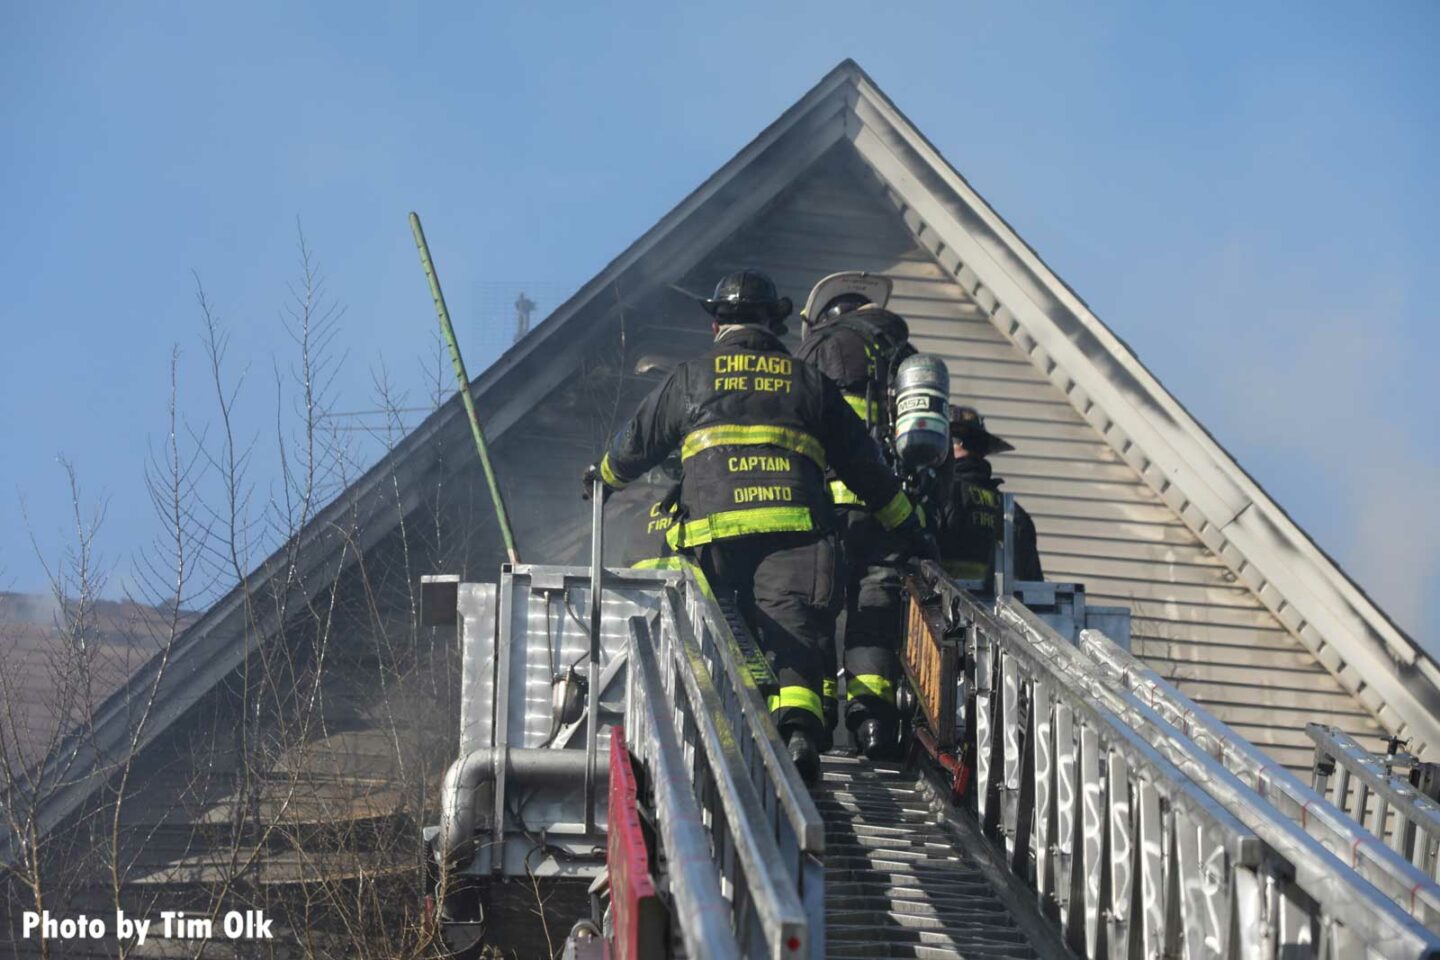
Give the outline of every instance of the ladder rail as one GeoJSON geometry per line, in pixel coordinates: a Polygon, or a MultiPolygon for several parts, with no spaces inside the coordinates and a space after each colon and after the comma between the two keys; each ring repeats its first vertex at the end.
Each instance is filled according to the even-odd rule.
{"type": "Polygon", "coordinates": [[[741,732],[734,727],[723,706],[716,681],[705,662],[689,621],[682,614],[677,592],[667,591],[661,610],[661,648],[668,669],[675,671],[668,688],[694,732],[694,743],[704,751],[718,796],[706,805],[712,818],[719,813],[730,826],[735,855],[749,887],[748,894],[774,957],[798,957],[800,947],[809,945],[809,924],[795,884],[787,870],[774,834],[764,826],[767,822],[761,798],[740,748],[741,732]]]}
{"type": "MultiPolygon", "coordinates": [[[[663,739],[657,719],[631,740],[632,750],[648,769],[663,756],[663,740],[673,736],[684,765],[675,789],[689,793],[695,812],[680,811],[704,831],[706,857],[671,865],[672,882],[685,882],[682,873],[703,873],[728,903],[729,930],[742,957],[787,960],[823,955],[823,921],[813,924],[796,879],[788,867],[755,777],[755,767],[740,750],[753,733],[734,721],[720,690],[735,678],[722,671],[712,671],[682,601],[682,589],[666,586],[653,629],[638,616],[630,622],[631,655],[639,665],[628,676],[627,715],[639,715],[657,701],[666,702],[663,739]]],[[[704,936],[690,927],[692,908],[677,900],[675,914],[690,956],[710,956],[704,936]]],[[[662,811],[662,820],[675,814],[662,811]]]]}
{"type": "Polygon", "coordinates": [[[1059,923],[1068,946],[1081,956],[1123,956],[1131,948],[1152,956],[1171,952],[1192,956],[1274,956],[1276,944],[1259,922],[1267,889],[1283,879],[1284,867],[1252,830],[1196,785],[1160,750],[1145,740],[1076,676],[1051,660],[1035,639],[992,615],[968,596],[955,595],[958,610],[977,627],[970,632],[977,724],[965,733],[979,761],[975,782],[976,813],[985,832],[1006,847],[1014,873],[1031,880],[1043,912],[1059,923]]]}
{"type": "MultiPolygon", "coordinates": [[[[1376,841],[1362,825],[1324,797],[1323,785],[1312,788],[1264,753],[1100,631],[1086,629],[1080,633],[1080,649],[1094,661],[1113,684],[1127,688],[1268,801],[1274,807],[1391,900],[1431,929],[1440,929],[1440,885],[1393,850],[1376,841]]],[[[1440,807],[1427,800],[1436,813],[1435,826],[1440,829],[1440,807]]]]}
{"type": "MultiPolygon", "coordinates": [[[[1085,655],[1058,636],[1047,638],[1051,653],[1074,675],[1081,676],[1096,696],[1107,700],[1133,729],[1181,765],[1196,784],[1250,828],[1284,863],[1284,874],[1273,878],[1273,887],[1290,909],[1304,912],[1333,940],[1351,950],[1362,946],[1388,957],[1440,957],[1440,936],[1400,908],[1337,855],[1300,828],[1242,780],[1134,694],[1105,683],[1103,672],[1085,655]]],[[[1001,616],[1041,637],[1051,629],[1021,604],[1008,599],[1001,603],[1001,616]]],[[[1297,945],[1278,924],[1272,931],[1280,951],[1297,945]]]]}
{"type": "Polygon", "coordinates": [[[1070,948],[1086,956],[1120,956],[1130,949],[1212,956],[1274,956],[1315,948],[1320,956],[1347,956],[1364,950],[1386,957],[1440,957],[1440,934],[1424,926],[1268,802],[1258,791],[1193,739],[1177,713],[1156,709],[1062,637],[1019,601],[1004,597],[989,609],[927,562],[919,568],[947,615],[952,637],[965,630],[967,686],[975,701],[962,745],[975,766],[969,802],[983,831],[1008,854],[1011,870],[1032,888],[1042,911],[1060,924],[1070,948]]]}
{"type": "MultiPolygon", "coordinates": [[[[1440,957],[1440,935],[1391,901],[1389,897],[1350,868],[1349,863],[1326,848],[1134,694],[1106,682],[1104,674],[1094,662],[1057,635],[1023,605],[1007,598],[998,607],[1002,617],[1048,645],[1048,651],[1069,675],[1081,677],[1086,687],[1108,703],[1136,732],[1172,758],[1197,785],[1253,831],[1285,865],[1284,874],[1270,878],[1278,896],[1291,902],[1289,906],[1307,913],[1329,938],[1346,945],[1346,951],[1363,946],[1389,957],[1440,957]]],[[[1269,931],[1281,951],[1299,944],[1286,940],[1286,931],[1278,925],[1269,931]]]]}
{"type": "Polygon", "coordinates": [[[693,571],[686,571],[685,600],[691,612],[691,622],[711,671],[726,686],[727,708],[733,722],[750,734],[748,746],[753,748],[753,760],[764,767],[759,773],[773,787],[780,809],[802,851],[819,856],[824,852],[824,825],[809,791],[786,754],[785,747],[771,718],[768,705],[756,686],[743,652],[719,603],[705,595],[698,585],[693,571]]]}
{"type": "MultiPolygon", "coordinates": [[[[1315,744],[1316,791],[1324,792],[1328,774],[1322,774],[1326,761],[1345,772],[1332,794],[1334,804],[1344,810],[1345,795],[1341,787],[1351,780],[1357,781],[1378,802],[1367,830],[1384,850],[1423,878],[1424,884],[1419,888],[1428,920],[1440,927],[1440,883],[1435,882],[1440,869],[1435,847],[1440,841],[1440,806],[1405,780],[1390,773],[1382,761],[1343,731],[1319,723],[1307,723],[1305,732],[1315,744]],[[1383,845],[1387,809],[1397,817],[1390,846],[1383,845]]],[[[1356,806],[1351,816],[1364,829],[1364,808],[1356,806]]]]}
{"type": "Polygon", "coordinates": [[[824,958],[825,838],[824,822],[812,797],[787,753],[736,632],[746,630],[743,623],[726,615],[719,602],[698,584],[693,571],[686,571],[683,595],[692,635],[697,640],[704,664],[719,690],[722,706],[732,728],[739,733],[739,748],[765,810],[767,824],[780,849],[782,859],[803,902],[809,926],[808,956],[813,960],[824,958]]]}
{"type": "Polygon", "coordinates": [[[626,725],[631,747],[647,767],[653,791],[658,826],[669,867],[669,885],[682,941],[688,956],[738,960],[742,955],[732,923],[730,902],[723,896],[719,876],[711,859],[710,838],[703,825],[702,813],[696,798],[689,765],[676,732],[678,725],[665,692],[659,659],[645,621],[638,617],[631,619],[628,658],[626,725]]]}

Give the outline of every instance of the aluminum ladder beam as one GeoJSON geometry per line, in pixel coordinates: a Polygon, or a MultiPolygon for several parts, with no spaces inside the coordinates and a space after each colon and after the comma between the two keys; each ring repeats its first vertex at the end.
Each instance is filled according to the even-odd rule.
{"type": "Polygon", "coordinates": [[[1094,661],[1112,684],[1129,690],[1237,776],[1243,783],[1385,896],[1432,930],[1440,928],[1440,885],[1375,838],[1339,806],[1325,799],[1323,787],[1312,789],[1130,653],[1120,647],[1099,631],[1081,631],[1080,649],[1094,661]]]}
{"type": "MultiPolygon", "coordinates": [[[[1250,787],[1134,693],[1113,684],[1093,661],[1063,640],[1022,605],[1006,598],[996,605],[999,619],[1024,632],[1067,680],[1105,704],[1136,733],[1167,756],[1193,786],[1246,826],[1263,844],[1273,862],[1255,871],[1266,892],[1253,919],[1260,938],[1243,951],[1283,952],[1318,943],[1322,955],[1344,956],[1358,949],[1389,957],[1440,957],[1440,936],[1409,915],[1250,787]]],[[[1234,880],[1243,884],[1249,880],[1237,871],[1234,880]]]]}
{"type": "Polygon", "coordinates": [[[1401,862],[1412,866],[1419,879],[1412,889],[1410,899],[1420,898],[1417,906],[1430,924],[1440,926],[1440,861],[1440,806],[1405,780],[1392,774],[1381,757],[1375,756],[1342,730],[1310,722],[1305,730],[1315,743],[1314,790],[1327,795],[1335,807],[1346,812],[1379,845],[1389,833],[1388,850],[1401,862]],[[1329,784],[1330,771],[1335,771],[1335,783],[1329,784]],[[1375,807],[1368,810],[1372,795],[1375,807]]]}

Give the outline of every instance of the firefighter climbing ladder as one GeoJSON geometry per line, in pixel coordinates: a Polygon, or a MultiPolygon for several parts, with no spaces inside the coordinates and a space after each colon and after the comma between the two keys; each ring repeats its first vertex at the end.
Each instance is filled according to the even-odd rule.
{"type": "Polygon", "coordinates": [[[585,921],[566,947],[571,957],[608,956],[743,957],[1440,957],[1440,898],[1434,851],[1440,828],[1433,803],[1385,780],[1384,766],[1324,731],[1312,731],[1331,779],[1311,787],[1278,765],[1097,630],[1064,637],[1015,598],[981,599],[927,563],[913,571],[907,661],[922,705],[916,762],[902,766],[828,757],[814,792],[803,786],[771,722],[743,623],[699,588],[691,573],[604,571],[602,597],[589,597],[590,570],[520,565],[506,570],[499,585],[459,585],[467,668],[483,698],[462,708],[462,753],[447,781],[437,858],[473,876],[523,876],[529,871],[608,876],[608,911],[601,929],[585,921]],[[593,649],[590,705],[617,722],[609,735],[590,736],[587,718],[551,729],[546,698],[547,660],[569,664],[593,649]],[[575,775],[592,768],[583,742],[602,752],[605,831],[573,804],[575,775]],[[1369,807],[1370,831],[1341,806],[1360,789],[1385,800],[1390,820],[1369,807]],[[561,633],[571,600],[598,612],[599,631],[561,633]],[[957,721],[955,697],[928,695],[963,683],[966,717],[957,721]],[[559,860],[531,859],[537,829],[559,860]],[[494,814],[487,826],[474,822],[481,794],[494,814]],[[500,677],[540,686],[507,694],[500,677]]]}
{"type": "Polygon", "coordinates": [[[652,711],[632,752],[642,767],[673,765],[693,788],[698,816],[681,817],[689,825],[710,822],[716,861],[704,864],[732,910],[720,951],[713,931],[687,930],[691,909],[675,910],[688,956],[1031,956],[1261,957],[1440,956],[1435,882],[1100,634],[1086,630],[1077,649],[1013,600],[987,608],[931,570],[932,602],[946,608],[967,648],[978,708],[963,738],[975,759],[970,808],[946,816],[948,785],[928,776],[852,760],[829,760],[813,800],[799,785],[781,750],[718,607],[695,601],[699,590],[668,591],[655,636],[635,620],[630,655],[657,666],[633,674],[630,711],[652,711]],[[649,734],[659,725],[677,733],[668,745],[649,734]]]}

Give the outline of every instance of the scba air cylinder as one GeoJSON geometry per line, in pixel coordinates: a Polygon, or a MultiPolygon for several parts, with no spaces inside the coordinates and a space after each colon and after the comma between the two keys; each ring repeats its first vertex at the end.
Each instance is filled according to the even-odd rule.
{"type": "Polygon", "coordinates": [[[895,426],[894,443],[896,454],[905,470],[915,470],[937,467],[944,461],[949,451],[949,377],[947,368],[939,357],[925,354],[916,354],[904,360],[897,370],[895,382],[895,426]]]}

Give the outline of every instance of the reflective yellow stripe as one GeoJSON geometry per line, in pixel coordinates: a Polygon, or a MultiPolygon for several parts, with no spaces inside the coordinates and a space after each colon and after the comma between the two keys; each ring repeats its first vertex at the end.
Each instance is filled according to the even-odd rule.
{"type": "Polygon", "coordinates": [[[863,505],[863,500],[846,486],[842,481],[832,480],[829,485],[832,502],[838,505],[851,504],[863,505]]]}
{"type": "Polygon", "coordinates": [[[989,564],[981,561],[970,561],[950,560],[942,563],[942,567],[952,578],[972,580],[984,579],[989,571],[989,564]]]}
{"type": "Polygon", "coordinates": [[[706,577],[698,564],[686,557],[680,556],[669,556],[643,559],[631,565],[631,569],[650,570],[672,570],[682,572],[687,570],[692,571],[701,590],[707,598],[714,600],[714,595],[706,577]]]}
{"type": "Polygon", "coordinates": [[[921,528],[926,528],[928,525],[928,518],[922,503],[916,502],[913,505],[917,519],[921,528]]]}
{"type": "Polygon", "coordinates": [[[895,692],[894,683],[885,676],[870,674],[858,674],[850,677],[847,686],[847,696],[852,699],[859,697],[866,696],[878,698],[888,703],[895,703],[895,692]]]}
{"type": "MultiPolygon", "coordinates": [[[[854,505],[865,506],[865,502],[841,481],[832,479],[829,484],[829,490],[832,502],[837,505],[854,505]]],[[[891,529],[904,519],[908,512],[901,512],[899,521],[886,523],[886,512],[896,505],[896,499],[892,499],[886,510],[877,513],[877,517],[887,529],[891,529]]],[[[910,505],[922,528],[927,527],[927,516],[921,504],[912,502],[910,505]]],[[[898,498],[904,494],[897,494],[898,498]]]]}
{"type": "Polygon", "coordinates": [[[718,540],[758,533],[807,531],[813,529],[813,522],[809,508],[804,507],[772,507],[720,512],[706,517],[674,525],[666,532],[666,539],[672,548],[700,546],[718,540]]]}
{"type": "Polygon", "coordinates": [[[914,509],[913,505],[903,491],[897,491],[894,497],[883,507],[874,513],[876,518],[886,530],[892,530],[901,524],[910,516],[914,509]]]}
{"type": "Polygon", "coordinates": [[[618,489],[626,485],[627,481],[620,480],[614,471],[610,461],[609,453],[607,452],[602,459],[600,466],[600,473],[602,481],[608,486],[618,489]]]}
{"type": "MultiPolygon", "coordinates": [[[[847,404],[861,420],[867,420],[867,401],[865,397],[845,394],[844,399],[847,404]]],[[[868,406],[870,414],[867,422],[876,424],[879,420],[879,405],[871,402],[868,406]]]]}
{"type": "Polygon", "coordinates": [[[771,712],[789,708],[795,708],[807,710],[823,721],[824,718],[821,697],[812,690],[806,687],[796,686],[785,686],[780,688],[778,695],[773,695],[768,698],[768,706],[771,712]]]}
{"type": "Polygon", "coordinates": [[[703,451],[722,446],[770,445],[793,451],[809,458],[823,469],[826,464],[824,449],[818,440],[805,432],[789,428],[770,425],[745,425],[723,424],[696,430],[687,435],[682,443],[681,456],[683,461],[703,451]]]}
{"type": "Polygon", "coordinates": [[[836,699],[838,691],[838,685],[835,678],[827,676],[822,681],[822,698],[836,699]]]}

